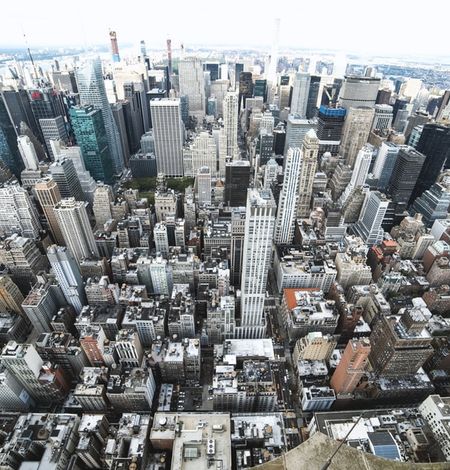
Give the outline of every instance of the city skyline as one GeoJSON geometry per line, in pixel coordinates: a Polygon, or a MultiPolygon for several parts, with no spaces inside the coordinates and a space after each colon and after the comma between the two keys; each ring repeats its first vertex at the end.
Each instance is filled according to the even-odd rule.
{"type": "MultiPolygon", "coordinates": [[[[444,28],[435,28],[431,36],[423,32],[423,8],[417,0],[410,2],[403,0],[396,2],[396,11],[401,17],[402,23],[382,22],[387,17],[380,12],[361,9],[358,0],[345,0],[341,9],[330,0],[325,0],[320,10],[313,4],[302,4],[301,7],[292,0],[285,4],[283,10],[273,12],[266,0],[257,10],[252,3],[242,3],[232,0],[221,13],[221,21],[214,21],[210,4],[204,0],[186,3],[178,0],[173,5],[178,14],[165,21],[153,21],[152,9],[140,0],[134,4],[142,14],[132,15],[132,20],[119,9],[109,7],[103,2],[96,3],[80,0],[71,12],[69,21],[54,21],[49,11],[58,11],[60,5],[54,0],[49,0],[46,10],[36,10],[30,0],[25,0],[19,11],[13,2],[2,5],[2,15],[9,20],[1,25],[0,42],[1,46],[29,47],[45,47],[50,45],[88,47],[108,44],[110,30],[116,31],[119,45],[137,48],[140,40],[144,38],[149,49],[163,49],[166,38],[171,37],[175,51],[182,43],[186,48],[208,44],[216,46],[270,47],[274,36],[274,19],[279,18],[281,22],[279,48],[294,48],[374,55],[383,54],[399,54],[419,56],[445,56],[447,52],[444,28]],[[211,21],[203,14],[210,11],[211,21]],[[232,36],[229,28],[232,23],[232,36]],[[191,17],[187,23],[185,17],[191,17]]],[[[449,14],[450,6],[440,1],[439,17],[449,14]]]]}

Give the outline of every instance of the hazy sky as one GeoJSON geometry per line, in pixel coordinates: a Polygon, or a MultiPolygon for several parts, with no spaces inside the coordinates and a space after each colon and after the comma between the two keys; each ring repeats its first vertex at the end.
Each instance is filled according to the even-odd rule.
{"type": "Polygon", "coordinates": [[[348,52],[424,54],[441,54],[450,56],[450,42],[447,34],[450,3],[446,0],[422,1],[416,0],[397,0],[385,1],[363,0],[161,0],[77,0],[69,1],[45,0],[41,2],[34,0],[0,0],[0,46],[24,46],[23,31],[26,35],[31,48],[43,45],[76,45],[88,47],[93,44],[108,44],[108,30],[113,29],[117,31],[119,44],[138,44],[140,39],[145,39],[148,48],[164,48],[166,38],[170,36],[176,48],[182,42],[188,47],[195,44],[270,45],[273,35],[273,24],[276,17],[281,18],[280,45],[302,48],[324,48],[348,52]]]}

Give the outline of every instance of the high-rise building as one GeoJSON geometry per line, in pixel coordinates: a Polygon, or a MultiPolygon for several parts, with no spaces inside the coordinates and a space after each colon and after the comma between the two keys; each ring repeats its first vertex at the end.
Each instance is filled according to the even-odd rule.
{"type": "Polygon", "coordinates": [[[399,150],[393,170],[389,185],[387,190],[390,195],[393,202],[397,204],[402,204],[404,208],[408,205],[413,191],[415,187],[420,173],[426,157],[411,147],[403,146],[399,150]]]}
{"type": "Polygon", "coordinates": [[[61,145],[59,141],[52,141],[51,144],[59,160],[64,158],[69,159],[72,161],[77,173],[85,198],[92,204],[95,190],[97,185],[90,172],[86,170],[81,150],[79,146],[73,146],[69,147],[61,145]]]}
{"type": "Polygon", "coordinates": [[[38,334],[51,331],[51,322],[53,317],[62,305],[64,301],[62,297],[60,287],[39,276],[38,281],[29,292],[22,304],[23,309],[34,329],[38,334]]]}
{"type": "Polygon", "coordinates": [[[114,172],[110,149],[108,145],[108,140],[101,110],[96,109],[92,106],[71,107],[70,111],[71,121],[75,136],[82,153],[84,162],[87,169],[95,179],[108,183],[112,182],[114,172]]]}
{"type": "Polygon", "coordinates": [[[9,274],[14,282],[20,289],[22,293],[26,294],[29,290],[31,285],[36,284],[39,272],[47,270],[48,264],[47,259],[41,253],[37,245],[33,239],[20,236],[15,233],[0,242],[0,254],[1,264],[5,266],[8,270],[9,274]]]}
{"type": "Polygon", "coordinates": [[[15,283],[11,280],[10,276],[6,275],[2,275],[0,278],[0,308],[2,312],[12,312],[18,315],[23,316],[22,302],[23,302],[24,298],[21,292],[15,283]]]}
{"type": "Polygon", "coordinates": [[[189,105],[189,114],[197,118],[199,123],[203,120],[205,113],[206,100],[205,95],[205,83],[204,79],[203,66],[199,58],[193,57],[189,57],[179,61],[178,67],[179,71],[179,85],[180,95],[184,95],[188,97],[189,105]]]}
{"type": "Polygon", "coordinates": [[[96,189],[94,195],[93,211],[97,227],[103,226],[107,221],[113,219],[112,215],[111,206],[114,200],[114,198],[111,186],[103,184],[99,184],[96,189]]]}
{"type": "Polygon", "coordinates": [[[436,219],[446,219],[447,217],[450,205],[450,185],[440,182],[433,185],[414,201],[412,208],[414,212],[422,214],[423,218],[422,217],[423,222],[427,227],[431,227],[436,219]]]}
{"type": "Polygon", "coordinates": [[[346,76],[340,91],[339,100],[340,105],[348,110],[353,107],[373,107],[376,101],[380,84],[380,78],[346,76]]]}
{"type": "Polygon", "coordinates": [[[376,374],[400,378],[401,377],[415,374],[432,353],[433,349],[431,345],[432,337],[425,328],[427,321],[422,312],[416,309],[412,310],[407,310],[399,317],[388,317],[384,315],[379,316],[370,336],[371,349],[369,357],[373,370],[376,374]]]}
{"type": "Polygon", "coordinates": [[[61,158],[54,162],[49,167],[49,173],[58,186],[61,198],[65,198],[72,197],[79,201],[85,200],[85,196],[81,187],[81,184],[76,170],[73,161],[67,158],[61,158]]]}
{"type": "Polygon", "coordinates": [[[390,142],[383,142],[378,150],[377,156],[375,162],[372,172],[374,178],[378,180],[377,186],[379,190],[384,192],[387,188],[392,174],[400,147],[390,142]]]}
{"type": "Polygon", "coordinates": [[[40,205],[44,213],[47,223],[52,235],[53,240],[58,244],[64,244],[64,239],[55,215],[54,208],[62,198],[57,184],[53,178],[47,177],[38,182],[34,187],[34,190],[40,205]]]}
{"type": "Polygon", "coordinates": [[[311,76],[309,89],[307,102],[306,115],[306,119],[312,119],[316,117],[318,109],[318,99],[320,90],[321,78],[320,76],[315,76],[311,76]]]}
{"type": "Polygon", "coordinates": [[[239,157],[239,153],[237,137],[238,125],[238,94],[235,92],[228,92],[223,101],[223,116],[224,126],[227,142],[227,146],[226,155],[235,159],[239,157]]]}
{"type": "Polygon", "coordinates": [[[422,153],[426,157],[424,163],[411,199],[412,201],[433,185],[436,181],[443,166],[446,168],[450,167],[450,126],[441,125],[433,123],[424,125],[419,141],[416,147],[417,151],[422,153]]]}
{"type": "Polygon", "coordinates": [[[247,189],[249,188],[251,168],[250,166],[250,162],[246,160],[234,160],[226,163],[225,172],[225,186],[224,201],[226,206],[234,207],[245,206],[247,199],[247,189]]]}
{"type": "Polygon", "coordinates": [[[113,169],[115,174],[120,174],[123,169],[124,161],[120,137],[108,100],[104,83],[100,58],[95,59],[87,62],[81,67],[76,70],[76,76],[79,92],[81,105],[91,105],[96,109],[101,111],[106,132],[107,141],[113,164],[113,169]]]}
{"type": "Polygon", "coordinates": [[[309,90],[310,90],[311,77],[309,73],[301,72],[297,72],[294,78],[292,93],[291,104],[290,110],[292,114],[298,114],[301,119],[305,119],[307,110],[309,90]]]}
{"type": "Polygon", "coordinates": [[[353,339],[348,342],[340,361],[330,381],[330,385],[337,394],[349,394],[353,393],[359,383],[365,372],[369,362],[368,358],[371,350],[370,341],[366,338],[364,338],[359,340],[353,339]]]}
{"type": "MultiPolygon", "coordinates": [[[[216,176],[218,172],[216,143],[214,137],[209,133],[205,131],[200,131],[194,138],[188,147],[183,150],[184,155],[184,159],[189,158],[191,165],[191,171],[192,175],[196,175],[198,171],[201,167],[206,166],[210,169],[213,176],[216,176]]],[[[186,171],[186,164],[185,166],[185,173],[186,171]]]]}
{"type": "Polygon", "coordinates": [[[153,230],[153,236],[155,244],[156,253],[166,258],[169,254],[169,244],[167,226],[165,222],[161,222],[156,224],[153,230]]]}
{"type": "Polygon", "coordinates": [[[352,173],[350,181],[345,190],[340,200],[344,204],[351,193],[356,187],[364,185],[367,178],[372,158],[374,147],[369,144],[365,144],[358,153],[355,161],[355,165],[352,173]]]}
{"type": "Polygon", "coordinates": [[[86,296],[84,290],[83,281],[79,267],[75,260],[66,247],[52,245],[47,250],[47,256],[60,287],[68,304],[72,306],[77,314],[81,313],[82,308],[86,303],[86,296]]]}
{"type": "Polygon", "coordinates": [[[294,148],[290,147],[288,151],[286,158],[285,156],[283,186],[280,194],[277,211],[277,215],[275,227],[274,242],[277,244],[291,244],[293,239],[295,225],[296,213],[299,198],[300,178],[300,173],[302,168],[303,160],[302,150],[299,148],[294,148]]]}
{"type": "Polygon", "coordinates": [[[272,243],[275,225],[276,205],[270,190],[248,189],[243,256],[241,292],[241,325],[243,329],[243,337],[261,337],[264,332],[264,304],[268,271],[271,263],[272,243]]]}
{"type": "Polygon", "coordinates": [[[0,234],[8,236],[17,233],[33,239],[38,237],[41,227],[36,209],[27,191],[16,182],[6,183],[0,186],[0,234]]]}
{"type": "Polygon", "coordinates": [[[210,167],[204,166],[198,169],[196,176],[197,196],[197,200],[199,205],[207,205],[211,204],[211,172],[210,167]]]}
{"type": "Polygon", "coordinates": [[[53,150],[50,144],[50,140],[60,140],[67,143],[68,137],[66,126],[64,120],[62,116],[57,116],[53,118],[43,118],[39,119],[39,123],[48,153],[49,153],[50,158],[54,160],[57,157],[53,154],[53,150]]]}
{"type": "Polygon", "coordinates": [[[302,161],[299,179],[299,187],[298,192],[299,194],[297,206],[297,217],[306,218],[310,216],[311,200],[313,189],[313,185],[317,167],[318,161],[319,141],[315,132],[312,128],[306,135],[303,141],[302,150],[302,161]]]}
{"type": "Polygon", "coordinates": [[[357,108],[351,107],[347,109],[347,114],[344,125],[340,150],[341,154],[345,159],[346,163],[353,168],[357,154],[363,145],[367,143],[374,116],[374,108],[362,107],[357,108]]]}
{"type": "Polygon", "coordinates": [[[341,137],[345,119],[346,112],[345,108],[332,108],[323,105],[319,107],[317,126],[317,136],[319,140],[319,156],[326,152],[330,152],[333,156],[339,154],[339,148],[341,141],[341,137]]]}
{"type": "Polygon", "coordinates": [[[168,176],[183,176],[183,154],[184,128],[181,117],[180,104],[180,99],[153,99],[150,103],[151,116],[152,120],[155,143],[155,151],[157,162],[157,169],[159,173],[163,173],[168,176]]]}
{"type": "Polygon", "coordinates": [[[369,246],[379,243],[383,240],[384,232],[382,228],[382,222],[388,208],[389,200],[381,193],[377,191],[371,191],[367,196],[362,208],[360,217],[357,223],[353,227],[354,232],[369,246]]]}
{"type": "Polygon", "coordinates": [[[113,62],[120,62],[120,58],[118,45],[117,38],[117,33],[114,31],[110,31],[109,34],[111,43],[111,47],[112,55],[113,62]]]}
{"type": "Polygon", "coordinates": [[[393,113],[393,109],[391,105],[385,104],[375,104],[375,112],[374,119],[372,125],[372,130],[379,131],[384,131],[390,129],[392,125],[393,113]]]}
{"type": "Polygon", "coordinates": [[[24,164],[26,170],[38,170],[39,160],[34,146],[32,142],[28,136],[20,135],[17,139],[18,148],[24,164]]]}
{"type": "Polygon", "coordinates": [[[17,146],[17,132],[9,117],[8,108],[6,107],[2,90],[2,95],[0,95],[0,159],[16,177],[20,177],[20,173],[23,168],[23,164],[17,146]]]}
{"type": "Polygon", "coordinates": [[[300,118],[300,116],[295,114],[289,114],[287,122],[286,137],[284,149],[285,156],[290,147],[296,148],[301,148],[304,138],[310,129],[316,129],[317,125],[316,121],[312,120],[304,119],[300,118]]]}
{"type": "Polygon", "coordinates": [[[60,201],[54,209],[58,223],[67,246],[78,263],[84,258],[98,257],[98,251],[88,217],[86,208],[88,204],[87,202],[77,201],[73,198],[68,198],[60,201]]]}
{"type": "Polygon", "coordinates": [[[238,74],[239,80],[239,98],[238,111],[240,112],[241,109],[246,108],[246,98],[253,98],[253,80],[251,72],[245,72],[243,71],[238,74]]]}

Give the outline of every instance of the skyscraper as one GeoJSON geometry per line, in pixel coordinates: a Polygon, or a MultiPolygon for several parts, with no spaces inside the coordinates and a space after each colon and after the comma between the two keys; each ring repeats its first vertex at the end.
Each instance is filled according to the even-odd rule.
{"type": "Polygon", "coordinates": [[[85,198],[77,172],[74,165],[73,161],[68,158],[61,158],[50,165],[49,172],[58,186],[61,198],[65,198],[72,197],[79,201],[85,200],[85,198]]]}
{"type": "Polygon", "coordinates": [[[72,125],[77,142],[81,150],[86,168],[95,179],[108,183],[112,182],[113,178],[113,163],[107,137],[106,131],[101,111],[91,106],[83,106],[81,107],[75,107],[70,109],[70,113],[72,125]]]}
{"type": "Polygon", "coordinates": [[[227,140],[227,155],[235,159],[239,157],[239,152],[237,139],[238,123],[238,94],[235,92],[228,92],[223,101],[223,115],[224,127],[227,140]]]}
{"type": "Polygon", "coordinates": [[[393,202],[397,204],[402,204],[404,209],[408,205],[414,188],[416,184],[423,165],[425,161],[425,156],[411,147],[404,146],[399,150],[388,188],[388,192],[391,197],[393,202]]]}
{"type": "Polygon", "coordinates": [[[52,140],[60,140],[65,143],[67,142],[68,136],[64,120],[62,116],[57,116],[54,118],[43,118],[39,119],[39,123],[48,152],[50,157],[54,160],[56,156],[54,155],[50,142],[52,140]]]}
{"type": "Polygon", "coordinates": [[[310,87],[311,77],[309,73],[302,72],[298,72],[295,76],[293,85],[291,103],[291,114],[298,114],[301,119],[305,119],[308,103],[308,99],[309,91],[310,87]]]}
{"type": "Polygon", "coordinates": [[[346,76],[340,91],[339,100],[340,105],[348,110],[353,107],[373,107],[376,101],[380,82],[380,78],[346,76]]]}
{"type": "Polygon", "coordinates": [[[76,70],[76,76],[79,92],[81,105],[91,105],[96,109],[101,110],[109,148],[113,162],[114,167],[113,169],[115,174],[120,174],[123,169],[124,161],[120,136],[107,98],[105,86],[103,79],[101,59],[97,58],[87,62],[81,67],[76,70]]]}
{"type": "Polygon", "coordinates": [[[296,147],[301,148],[304,138],[310,129],[316,129],[317,123],[313,120],[303,119],[297,114],[289,114],[287,122],[286,137],[284,149],[285,156],[290,147],[296,147]]]}
{"type": "Polygon", "coordinates": [[[180,103],[180,99],[153,99],[150,103],[151,114],[155,141],[155,151],[157,162],[157,169],[159,173],[163,173],[168,176],[183,176],[183,155],[184,129],[181,117],[180,103]]]}
{"type": "Polygon", "coordinates": [[[201,61],[195,57],[189,57],[179,61],[179,85],[180,95],[184,95],[188,97],[189,103],[189,114],[197,118],[200,123],[205,115],[206,98],[205,97],[205,86],[203,68],[201,61]]]}
{"type": "Polygon", "coordinates": [[[391,105],[385,104],[375,104],[375,112],[374,119],[372,125],[372,130],[381,131],[387,130],[391,128],[392,124],[393,114],[393,109],[391,105]]]}
{"type": "Polygon", "coordinates": [[[225,167],[225,190],[224,199],[225,205],[233,207],[245,206],[247,199],[247,188],[249,187],[251,167],[249,160],[237,160],[228,162],[225,167]]]}
{"type": "Polygon", "coordinates": [[[320,88],[321,80],[321,76],[311,76],[309,89],[307,101],[306,116],[307,120],[316,117],[318,109],[317,106],[320,88]]]}
{"type": "Polygon", "coordinates": [[[412,208],[414,212],[422,214],[423,218],[422,217],[423,222],[427,227],[431,227],[435,220],[447,218],[450,205],[450,184],[443,181],[433,185],[414,201],[412,208]]]}
{"type": "Polygon", "coordinates": [[[77,201],[73,198],[67,198],[59,202],[55,208],[55,214],[63,236],[67,246],[78,263],[84,258],[98,257],[98,251],[90,224],[86,209],[88,202],[77,201]]]}
{"type": "Polygon", "coordinates": [[[244,337],[261,337],[264,332],[264,304],[268,272],[271,261],[272,242],[275,223],[276,205],[270,190],[248,189],[247,202],[242,271],[241,296],[241,324],[244,337]]]}
{"type": "Polygon", "coordinates": [[[302,161],[299,179],[299,187],[298,191],[299,195],[297,206],[297,217],[306,218],[310,216],[311,200],[313,189],[313,185],[318,162],[319,141],[314,130],[310,129],[303,140],[302,151],[302,161]]]}
{"type": "Polygon", "coordinates": [[[3,99],[3,96],[0,96],[0,159],[16,177],[20,177],[20,173],[23,168],[23,164],[17,146],[17,136],[16,131],[12,123],[11,123],[7,108],[3,99]]]}
{"type": "Polygon", "coordinates": [[[22,236],[34,239],[38,237],[41,229],[38,214],[27,191],[16,182],[10,184],[6,183],[0,186],[0,234],[8,236],[18,232],[22,236]]]}
{"type": "Polygon", "coordinates": [[[392,174],[400,147],[390,142],[383,142],[378,150],[377,156],[375,162],[372,173],[374,177],[378,180],[378,189],[384,192],[387,188],[392,174]]]}
{"type": "Polygon", "coordinates": [[[302,150],[299,148],[294,148],[290,147],[285,160],[283,186],[279,198],[275,228],[274,241],[277,244],[291,244],[293,239],[297,206],[298,205],[300,181],[300,174],[302,166],[302,150]]]}
{"type": "Polygon", "coordinates": [[[332,108],[323,105],[319,108],[317,124],[317,136],[319,140],[319,156],[326,152],[330,152],[333,156],[339,154],[339,148],[341,141],[341,137],[345,119],[346,111],[344,108],[332,108]]]}
{"type": "Polygon", "coordinates": [[[37,170],[39,165],[39,161],[33,144],[28,136],[21,135],[17,137],[18,148],[22,158],[26,170],[37,170]]]}
{"type": "Polygon", "coordinates": [[[356,108],[350,107],[348,109],[343,131],[340,150],[341,154],[345,159],[346,163],[353,168],[357,154],[359,151],[367,141],[369,136],[372,123],[374,116],[374,108],[362,107],[356,108]]]}
{"type": "Polygon", "coordinates": [[[109,33],[111,44],[112,56],[113,62],[120,62],[119,47],[118,49],[117,35],[115,31],[110,31],[109,33]]]}
{"type": "Polygon", "coordinates": [[[81,312],[82,308],[86,303],[86,296],[84,290],[83,280],[80,271],[79,267],[75,260],[66,247],[52,245],[47,250],[47,256],[54,273],[58,281],[62,291],[69,305],[73,305],[72,306],[78,315],[81,312]]]}
{"type": "Polygon", "coordinates": [[[199,205],[207,205],[211,204],[211,171],[209,167],[205,166],[199,168],[196,175],[197,195],[197,200],[199,205]]]}
{"type": "Polygon", "coordinates": [[[34,186],[34,190],[45,216],[54,241],[59,244],[64,244],[64,239],[61,232],[54,210],[55,207],[61,199],[61,195],[57,184],[54,179],[47,177],[40,181],[34,186]]]}
{"type": "Polygon", "coordinates": [[[352,173],[350,181],[345,190],[341,198],[341,202],[343,203],[346,201],[352,190],[359,186],[364,185],[368,175],[369,169],[371,163],[374,147],[369,144],[365,144],[358,153],[355,161],[355,165],[352,173]]]}
{"type": "Polygon", "coordinates": [[[360,217],[357,223],[353,227],[353,231],[369,246],[379,243],[383,240],[384,232],[382,228],[382,223],[390,201],[381,193],[377,191],[371,191],[367,196],[362,208],[360,217]]]}
{"type": "Polygon", "coordinates": [[[253,81],[251,72],[240,72],[238,76],[239,78],[239,100],[238,111],[246,107],[246,99],[253,97],[253,81]]]}
{"type": "Polygon", "coordinates": [[[424,125],[416,150],[426,156],[424,163],[411,199],[412,201],[435,183],[440,172],[443,166],[450,169],[450,126],[441,125],[433,123],[424,125]]]}

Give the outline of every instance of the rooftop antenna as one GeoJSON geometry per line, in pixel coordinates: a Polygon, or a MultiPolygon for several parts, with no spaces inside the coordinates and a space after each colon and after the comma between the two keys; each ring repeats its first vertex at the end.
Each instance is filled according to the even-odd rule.
{"type": "Polygon", "coordinates": [[[23,32],[23,35],[26,47],[27,47],[28,54],[34,70],[36,81],[38,78],[38,76],[36,66],[33,59],[31,52],[26,36],[25,32],[23,32]]]}

